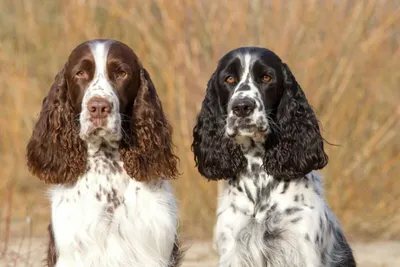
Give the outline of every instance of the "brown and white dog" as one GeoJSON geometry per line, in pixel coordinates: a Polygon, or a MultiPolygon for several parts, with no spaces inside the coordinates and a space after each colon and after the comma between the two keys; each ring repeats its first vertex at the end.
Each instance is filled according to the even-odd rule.
{"type": "Polygon", "coordinates": [[[48,95],[44,100],[40,116],[27,147],[27,160],[30,171],[40,179],[53,185],[50,192],[51,206],[51,223],[49,227],[50,240],[46,262],[48,266],[67,267],[76,266],[117,267],[173,267],[178,266],[181,256],[177,238],[177,227],[178,223],[176,202],[168,180],[177,177],[176,159],[171,148],[171,128],[163,112],[161,104],[149,75],[131,48],[116,40],[91,40],[81,44],[73,50],[65,65],[57,75],[48,95]]]}

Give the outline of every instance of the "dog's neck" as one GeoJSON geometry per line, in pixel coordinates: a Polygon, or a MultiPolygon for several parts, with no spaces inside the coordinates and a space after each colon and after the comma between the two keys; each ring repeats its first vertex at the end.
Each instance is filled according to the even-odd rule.
{"type": "Polygon", "coordinates": [[[241,150],[247,161],[247,167],[239,173],[238,172],[237,176],[229,183],[234,186],[239,180],[246,180],[258,183],[261,182],[267,178],[267,174],[263,169],[263,160],[265,152],[264,146],[264,142],[255,140],[249,137],[239,136],[241,137],[236,137],[236,141],[238,145],[240,145],[241,150]]]}
{"type": "Polygon", "coordinates": [[[114,174],[123,172],[122,168],[119,151],[119,142],[115,141],[108,141],[102,138],[91,139],[91,142],[87,142],[88,160],[88,169],[89,171],[101,174],[114,174]]]}
{"type": "Polygon", "coordinates": [[[245,137],[241,136],[240,137],[236,137],[236,141],[238,145],[239,144],[242,151],[242,152],[247,159],[249,159],[249,157],[254,158],[263,158],[265,152],[264,149],[264,141],[261,141],[253,139],[249,137],[245,137]]]}
{"type": "Polygon", "coordinates": [[[100,154],[108,153],[117,154],[119,146],[119,140],[100,136],[94,136],[92,137],[87,139],[83,141],[85,141],[87,145],[87,149],[89,157],[93,157],[100,154]]]}
{"type": "Polygon", "coordinates": [[[231,194],[234,200],[234,206],[235,210],[239,211],[248,216],[255,216],[258,207],[263,203],[269,201],[269,192],[277,186],[279,182],[267,174],[263,167],[263,163],[265,151],[263,142],[258,142],[253,139],[246,137],[240,137],[240,141],[237,141],[247,162],[247,166],[239,173],[236,176],[229,180],[229,194],[231,194]]]}

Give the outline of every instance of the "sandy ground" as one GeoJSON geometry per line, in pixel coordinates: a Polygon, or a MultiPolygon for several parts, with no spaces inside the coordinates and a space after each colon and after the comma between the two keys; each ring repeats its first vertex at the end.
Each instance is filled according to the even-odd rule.
{"type": "MultiPolygon", "coordinates": [[[[381,242],[367,244],[355,243],[351,244],[359,267],[393,267],[400,266],[400,242],[381,242]]],[[[43,266],[41,263],[44,253],[46,240],[37,238],[28,243],[28,240],[13,240],[7,248],[7,253],[0,258],[0,266],[3,267],[13,266],[18,267],[30,267],[43,266]]],[[[204,267],[217,266],[217,257],[211,246],[211,242],[187,242],[184,246],[188,247],[182,267],[204,267]]],[[[0,247],[0,257],[2,252],[4,252],[4,247],[0,247]]]]}

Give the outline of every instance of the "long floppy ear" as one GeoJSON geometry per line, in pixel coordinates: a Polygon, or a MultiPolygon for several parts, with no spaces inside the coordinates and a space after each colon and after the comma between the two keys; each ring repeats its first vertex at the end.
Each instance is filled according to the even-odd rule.
{"type": "Polygon", "coordinates": [[[63,68],[57,75],[53,84],[47,96],[43,101],[39,119],[36,124],[27,146],[27,164],[31,173],[47,183],[56,184],[73,183],[79,176],[85,172],[87,163],[86,158],[86,148],[84,143],[79,137],[79,126],[75,119],[75,115],[68,95],[66,82],[63,68]]]}
{"type": "Polygon", "coordinates": [[[318,122],[313,110],[309,104],[304,93],[287,65],[282,63],[283,81],[283,85],[284,89],[282,98],[277,110],[276,118],[277,122],[276,130],[266,142],[266,150],[264,160],[264,166],[268,174],[272,175],[276,178],[285,180],[299,178],[313,170],[322,169],[328,162],[328,158],[324,151],[323,143],[323,139],[320,133],[318,122]]]}
{"type": "Polygon", "coordinates": [[[147,71],[143,67],[140,71],[140,86],[132,110],[132,118],[127,127],[124,127],[125,131],[125,135],[120,146],[120,151],[121,157],[124,163],[124,167],[129,175],[139,181],[147,181],[160,178],[169,179],[173,179],[178,175],[177,166],[177,162],[178,158],[173,154],[172,145],[172,129],[164,114],[161,103],[155,88],[147,71]]]}
{"type": "Polygon", "coordinates": [[[209,179],[215,180],[232,178],[246,166],[246,160],[238,145],[232,142],[232,140],[225,135],[226,115],[220,104],[217,88],[216,74],[214,73],[208,83],[205,99],[203,101],[201,110],[197,118],[197,122],[193,131],[193,139],[192,148],[196,165],[201,175],[209,179]]]}

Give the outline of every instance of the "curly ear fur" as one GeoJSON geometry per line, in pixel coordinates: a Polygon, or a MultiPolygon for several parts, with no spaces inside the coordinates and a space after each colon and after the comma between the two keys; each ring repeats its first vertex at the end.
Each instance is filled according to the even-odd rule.
{"type": "Polygon", "coordinates": [[[317,119],[313,111],[308,102],[304,93],[287,65],[283,63],[282,69],[284,78],[283,87],[284,85],[284,92],[276,114],[277,126],[278,131],[274,133],[267,139],[264,160],[264,166],[267,173],[278,179],[293,179],[301,177],[313,170],[322,169],[328,162],[328,158],[324,151],[323,144],[323,139],[321,135],[317,119]]]}
{"type": "Polygon", "coordinates": [[[216,74],[214,73],[208,83],[205,99],[203,101],[201,110],[197,118],[197,122],[193,131],[193,141],[192,148],[196,165],[200,173],[206,178],[214,180],[232,178],[246,166],[246,160],[240,149],[240,147],[229,138],[225,136],[225,113],[219,103],[219,98],[216,89],[216,74]]]}
{"type": "Polygon", "coordinates": [[[76,121],[74,112],[69,97],[63,68],[57,75],[48,95],[43,101],[39,119],[36,124],[27,146],[27,164],[31,173],[47,183],[58,184],[73,183],[86,169],[86,148],[83,141],[79,137],[79,126],[76,121]]]}
{"type": "Polygon", "coordinates": [[[129,175],[139,181],[148,181],[152,179],[159,179],[160,177],[168,179],[176,178],[178,173],[177,168],[177,162],[178,158],[173,154],[172,147],[172,130],[163,112],[162,106],[153,84],[148,73],[145,69],[140,69],[140,87],[133,105],[132,112],[132,119],[127,127],[124,126],[125,134],[123,141],[120,146],[120,151],[121,157],[124,163],[124,167],[129,175]]]}

